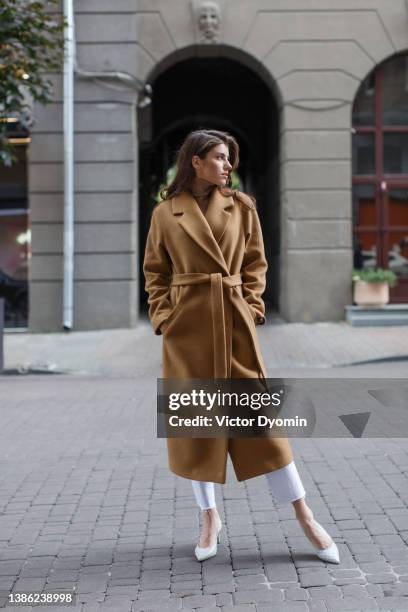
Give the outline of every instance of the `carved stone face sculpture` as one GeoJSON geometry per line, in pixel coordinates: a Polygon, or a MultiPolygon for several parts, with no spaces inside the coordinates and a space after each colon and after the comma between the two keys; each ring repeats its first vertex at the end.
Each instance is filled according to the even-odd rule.
{"type": "Polygon", "coordinates": [[[215,2],[207,1],[198,6],[197,13],[198,28],[201,35],[201,42],[210,43],[218,42],[220,26],[220,10],[218,5],[215,2]]]}

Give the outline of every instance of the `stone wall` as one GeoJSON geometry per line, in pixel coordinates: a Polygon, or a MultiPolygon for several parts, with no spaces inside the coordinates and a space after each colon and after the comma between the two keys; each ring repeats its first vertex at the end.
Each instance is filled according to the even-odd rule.
{"type": "MultiPolygon", "coordinates": [[[[226,0],[218,3],[221,11],[220,44],[211,49],[215,55],[227,47],[231,55],[237,48],[261,64],[270,75],[280,112],[280,197],[281,203],[280,314],[289,321],[343,320],[345,304],[351,303],[352,234],[351,217],[351,107],[361,81],[379,62],[408,47],[408,8],[403,0],[226,0]]],[[[115,92],[94,82],[75,80],[75,201],[76,230],[75,235],[75,329],[135,326],[138,316],[138,256],[137,233],[138,214],[137,173],[137,102],[135,94],[115,92]]],[[[81,66],[88,69],[128,71],[144,80],[173,61],[175,51],[186,58],[197,53],[197,29],[188,0],[118,0],[83,0],[76,2],[77,55],[81,66]]],[[[61,329],[62,315],[63,177],[62,154],[62,101],[61,78],[54,77],[56,89],[55,104],[38,110],[31,149],[29,181],[33,244],[30,328],[34,331],[61,329]]]]}

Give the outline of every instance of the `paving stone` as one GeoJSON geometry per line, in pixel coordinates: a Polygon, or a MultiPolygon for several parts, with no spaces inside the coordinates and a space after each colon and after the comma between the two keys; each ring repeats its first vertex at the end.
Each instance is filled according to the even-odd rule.
{"type": "Polygon", "coordinates": [[[360,517],[358,512],[353,508],[349,506],[342,507],[336,507],[332,508],[331,513],[338,526],[338,521],[348,520],[359,519],[360,517]]]}
{"type": "Polygon", "coordinates": [[[360,566],[361,571],[367,574],[371,574],[387,572],[391,571],[392,568],[390,564],[384,561],[377,561],[375,562],[361,563],[360,566]]]}
{"type": "Polygon", "coordinates": [[[170,592],[176,597],[180,597],[182,598],[196,596],[202,596],[202,590],[199,588],[185,588],[183,587],[178,589],[170,592]]]}
{"type": "Polygon", "coordinates": [[[216,594],[216,602],[218,606],[222,606],[231,605],[233,604],[233,600],[232,595],[230,592],[220,592],[216,594]]]}
{"type": "Polygon", "coordinates": [[[408,583],[397,583],[399,584],[394,584],[391,586],[384,586],[383,589],[384,594],[386,597],[393,596],[408,596],[408,583]]]}
{"type": "Polygon", "coordinates": [[[182,581],[187,582],[193,580],[200,580],[204,583],[204,578],[202,577],[201,572],[196,573],[190,572],[186,572],[185,574],[181,573],[178,571],[175,575],[173,571],[172,570],[170,577],[171,584],[176,582],[180,583],[184,582],[182,581]]]}
{"type": "Polygon", "coordinates": [[[338,579],[343,578],[350,578],[361,577],[361,573],[359,570],[355,569],[331,569],[330,571],[330,575],[334,578],[338,579]]]}
{"type": "Polygon", "coordinates": [[[396,581],[397,580],[396,576],[392,573],[378,573],[376,574],[369,574],[366,576],[367,582],[377,584],[383,584],[392,583],[396,581]]]}
{"type": "Polygon", "coordinates": [[[328,571],[320,569],[312,572],[304,573],[300,574],[300,581],[302,588],[328,585],[332,585],[332,579],[328,571]]]}
{"type": "Polygon", "coordinates": [[[333,585],[322,587],[311,587],[307,589],[309,596],[313,598],[328,600],[335,599],[342,597],[342,593],[340,588],[333,585]]]}
{"type": "MultiPolygon", "coordinates": [[[[348,545],[351,550],[353,555],[358,563],[367,562],[372,562],[381,560],[381,553],[378,546],[374,544],[370,544],[362,543],[355,544],[349,543],[348,545]]],[[[382,553],[384,553],[384,549],[382,549],[382,553]]]]}
{"type": "Polygon", "coordinates": [[[359,585],[363,584],[362,585],[366,584],[366,579],[362,577],[356,577],[352,578],[343,578],[335,579],[333,582],[334,585],[339,586],[353,585],[354,584],[359,585]]]}
{"type": "MultiPolygon", "coordinates": [[[[199,610],[199,612],[219,612],[221,611],[221,607],[220,606],[216,606],[214,607],[209,607],[199,608],[195,608],[195,610],[199,610]]],[[[187,609],[193,610],[193,608],[184,608],[187,609]]]]}
{"type": "Polygon", "coordinates": [[[234,576],[245,575],[261,573],[263,572],[263,566],[264,565],[260,564],[259,565],[254,567],[254,569],[250,568],[243,568],[234,570],[233,573],[234,576]]]}
{"type": "Polygon", "coordinates": [[[402,562],[408,561],[408,549],[406,546],[400,548],[396,548],[393,546],[382,546],[381,551],[386,560],[393,564],[397,563],[398,565],[402,562]]]}
{"type": "Polygon", "coordinates": [[[216,606],[216,600],[215,596],[211,595],[206,595],[202,596],[196,595],[195,596],[185,597],[183,599],[183,607],[189,606],[193,608],[212,607],[216,606]]]}
{"type": "Polygon", "coordinates": [[[0,577],[0,591],[9,591],[14,583],[17,577],[18,576],[3,576],[5,577],[0,577]]]}
{"type": "Polygon", "coordinates": [[[378,597],[382,598],[384,596],[382,586],[381,584],[367,584],[366,583],[365,588],[367,592],[370,597],[378,598],[378,597]]]}
{"type": "MultiPolygon", "coordinates": [[[[226,581],[233,579],[233,575],[230,568],[215,565],[211,567],[202,568],[202,575],[204,584],[208,584],[217,581],[217,582],[226,581]]],[[[245,577],[249,582],[251,579],[251,575],[244,575],[240,578],[244,579],[245,577]]],[[[255,575],[264,574],[261,570],[260,572],[254,572],[255,575]]]]}
{"type": "Polygon", "coordinates": [[[397,530],[400,531],[408,530],[408,514],[406,514],[402,516],[400,515],[393,515],[389,518],[391,522],[397,530]]]}
{"type": "Polygon", "coordinates": [[[143,589],[138,595],[138,600],[142,600],[146,602],[151,601],[163,600],[166,601],[169,597],[169,589],[153,590],[143,589]]]}
{"type": "Polygon", "coordinates": [[[408,602],[407,598],[401,597],[387,597],[382,600],[379,599],[377,602],[377,610],[386,610],[390,612],[400,612],[404,610],[408,610],[408,602]]]}
{"type": "Polygon", "coordinates": [[[235,582],[237,586],[237,590],[241,588],[246,590],[251,589],[261,589],[261,590],[265,589],[268,581],[265,574],[257,574],[253,575],[235,576],[235,582]]]}
{"type": "Polygon", "coordinates": [[[171,591],[174,592],[178,591],[180,589],[196,589],[200,590],[202,587],[202,583],[201,579],[195,579],[197,580],[181,581],[175,581],[171,583],[171,591]]]}
{"type": "Polygon", "coordinates": [[[406,546],[403,540],[400,535],[396,534],[386,534],[382,535],[374,535],[373,538],[375,542],[381,546],[391,546],[397,549],[405,550],[406,546]]]}
{"type": "Polygon", "coordinates": [[[221,608],[222,612],[257,612],[258,609],[259,611],[259,607],[255,606],[255,604],[239,604],[241,605],[226,606],[222,606],[221,608]]]}
{"type": "MultiPolygon", "coordinates": [[[[175,600],[159,602],[161,603],[157,605],[153,603],[145,603],[138,601],[132,602],[131,612],[154,612],[169,611],[178,610],[182,609],[182,599],[177,599],[175,600]]],[[[215,608],[211,609],[215,612],[215,608]]]]}
{"type": "Polygon", "coordinates": [[[9,560],[5,561],[0,561],[0,577],[6,576],[10,576],[17,575],[20,571],[23,566],[23,561],[19,560],[9,560]]]}
{"type": "Polygon", "coordinates": [[[341,530],[352,530],[356,529],[360,530],[365,528],[365,525],[363,521],[359,519],[352,519],[348,520],[337,520],[336,523],[337,527],[341,530]]]}
{"type": "Polygon", "coordinates": [[[295,601],[300,600],[307,600],[309,597],[307,590],[307,589],[296,587],[292,587],[284,589],[284,599],[287,600],[295,601]]]}
{"type": "Polygon", "coordinates": [[[115,610],[115,612],[130,612],[132,608],[132,603],[130,598],[122,597],[106,597],[105,601],[100,604],[100,610],[104,612],[110,612],[111,610],[115,610]]]}
{"type": "Polygon", "coordinates": [[[374,598],[366,597],[368,598],[359,598],[346,597],[336,600],[332,600],[326,603],[328,612],[344,612],[353,610],[358,611],[366,610],[371,611],[379,609],[377,602],[374,598]]]}
{"type": "Polygon", "coordinates": [[[235,582],[232,580],[228,582],[216,583],[208,584],[203,586],[203,594],[212,594],[217,595],[221,593],[233,593],[236,589],[235,582]]]}
{"type": "Polygon", "coordinates": [[[283,601],[283,596],[282,592],[278,589],[267,589],[263,590],[255,590],[245,591],[243,590],[235,592],[232,596],[235,603],[239,604],[256,603],[270,602],[274,603],[278,602],[283,601]]]}
{"type": "Polygon", "coordinates": [[[298,601],[292,601],[290,602],[282,602],[276,605],[271,604],[263,605],[256,605],[257,612],[291,612],[302,611],[307,612],[308,608],[306,602],[298,601]]]}
{"type": "Polygon", "coordinates": [[[148,570],[161,569],[170,569],[171,565],[171,560],[166,558],[155,557],[148,559],[144,559],[142,567],[142,571],[148,570]]]}
{"type": "Polygon", "coordinates": [[[82,604],[82,607],[80,608],[81,612],[100,612],[100,603],[96,602],[92,602],[94,603],[88,603],[82,604]]]}
{"type": "Polygon", "coordinates": [[[353,597],[357,598],[362,597],[368,597],[368,594],[366,589],[365,586],[354,584],[350,584],[341,587],[341,590],[344,597],[353,597]]]}
{"type": "Polygon", "coordinates": [[[354,529],[350,530],[345,528],[342,532],[343,537],[346,542],[350,541],[354,543],[368,543],[373,541],[372,537],[367,529],[354,529]]]}
{"type": "Polygon", "coordinates": [[[42,591],[45,585],[45,578],[20,578],[14,583],[13,587],[13,591],[18,592],[38,592],[42,591]]]}
{"type": "Polygon", "coordinates": [[[297,582],[298,578],[297,573],[291,562],[286,563],[270,563],[265,565],[265,572],[268,579],[271,583],[280,582],[297,582]]]}
{"type": "Polygon", "coordinates": [[[324,601],[323,600],[319,600],[315,599],[317,600],[309,600],[305,602],[309,611],[312,612],[327,612],[327,607],[324,601]]]}
{"type": "Polygon", "coordinates": [[[140,580],[140,584],[143,589],[158,589],[158,590],[166,588],[170,588],[170,579],[168,578],[162,578],[155,580],[151,578],[145,579],[141,578],[140,580]]]}
{"type": "Polygon", "coordinates": [[[81,593],[77,593],[77,601],[80,602],[89,603],[96,602],[100,602],[104,601],[106,595],[105,591],[103,592],[81,593]]]}
{"type": "Polygon", "coordinates": [[[392,534],[396,534],[396,528],[387,517],[377,518],[373,518],[367,517],[363,520],[369,532],[373,535],[392,534]]]}

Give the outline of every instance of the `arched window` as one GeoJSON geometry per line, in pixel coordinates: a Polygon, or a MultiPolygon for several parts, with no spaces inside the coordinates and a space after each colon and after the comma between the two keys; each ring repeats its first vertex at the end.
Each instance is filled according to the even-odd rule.
{"type": "Polygon", "coordinates": [[[353,234],[354,264],[356,268],[375,266],[393,270],[398,276],[399,280],[398,286],[390,290],[390,302],[408,302],[408,53],[391,58],[375,69],[364,81],[358,91],[353,108],[353,234]]]}

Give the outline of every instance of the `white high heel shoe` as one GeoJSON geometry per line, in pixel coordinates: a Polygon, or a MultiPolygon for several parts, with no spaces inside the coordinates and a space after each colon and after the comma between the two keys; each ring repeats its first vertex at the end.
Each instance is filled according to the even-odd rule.
{"type": "Polygon", "coordinates": [[[198,561],[203,561],[217,554],[217,547],[220,542],[220,533],[222,528],[222,524],[221,519],[217,516],[217,531],[215,543],[207,547],[200,547],[198,544],[195,548],[195,555],[198,561]]]}
{"type": "Polygon", "coordinates": [[[338,564],[340,563],[338,547],[333,541],[332,543],[328,548],[324,549],[317,549],[317,555],[322,561],[332,563],[338,564]]]}
{"type": "Polygon", "coordinates": [[[314,518],[313,523],[319,528],[321,533],[326,536],[330,538],[333,542],[326,548],[318,548],[315,544],[311,543],[316,552],[317,557],[326,563],[340,563],[339,549],[338,549],[336,544],[331,537],[323,527],[314,518]]]}
{"type": "MultiPolygon", "coordinates": [[[[338,564],[340,563],[338,547],[333,540],[332,544],[328,547],[324,549],[320,549],[313,545],[316,550],[316,554],[322,561],[332,563],[338,564]]],[[[321,531],[321,532],[330,537],[324,528],[314,519],[313,520],[314,522],[321,531]]]]}

